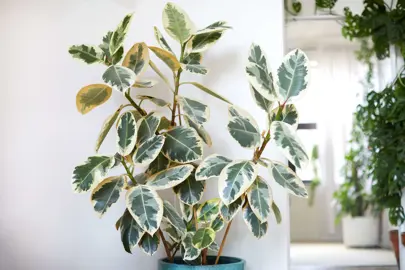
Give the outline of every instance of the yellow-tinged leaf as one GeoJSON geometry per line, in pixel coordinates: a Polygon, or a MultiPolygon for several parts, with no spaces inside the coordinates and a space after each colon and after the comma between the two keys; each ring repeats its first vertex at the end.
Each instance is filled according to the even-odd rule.
{"type": "Polygon", "coordinates": [[[157,47],[151,46],[148,48],[159,58],[167,65],[168,65],[170,69],[174,72],[176,72],[181,68],[181,64],[173,54],[163,49],[157,47]]]}
{"type": "Polygon", "coordinates": [[[77,94],[76,101],[76,105],[78,110],[81,114],[85,114],[89,112],[96,107],[101,105],[107,101],[111,96],[112,92],[112,88],[106,85],[102,84],[94,84],[83,87],[77,94]]]}
{"type": "Polygon", "coordinates": [[[148,47],[145,43],[141,42],[143,43],[138,43],[134,44],[130,50],[128,52],[125,57],[122,65],[129,68],[129,69],[133,70],[136,75],[136,76],[140,76],[148,67],[150,58],[149,53],[148,47]]]}

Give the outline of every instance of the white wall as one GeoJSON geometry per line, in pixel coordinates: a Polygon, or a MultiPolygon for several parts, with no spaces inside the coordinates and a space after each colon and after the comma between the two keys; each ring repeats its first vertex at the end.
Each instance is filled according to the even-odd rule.
{"type": "MultiPolygon", "coordinates": [[[[71,189],[70,182],[73,167],[91,155],[100,126],[104,120],[124,99],[117,92],[107,104],[85,116],[81,116],[75,109],[75,94],[85,84],[100,82],[103,67],[87,66],[71,59],[67,52],[68,46],[77,43],[98,43],[105,32],[114,28],[124,15],[132,11],[136,12],[129,36],[126,41],[127,47],[139,40],[154,44],[153,25],[161,26],[161,11],[165,2],[161,0],[79,0],[61,1],[3,0],[0,4],[0,15],[2,64],[1,65],[2,97],[0,101],[2,128],[0,143],[2,155],[0,189],[0,269],[14,270],[55,269],[97,270],[108,269],[156,269],[156,261],[164,252],[150,259],[137,251],[132,256],[125,253],[122,248],[119,235],[112,226],[122,212],[122,201],[120,207],[113,207],[103,219],[99,220],[93,212],[88,195],[74,195],[71,189]]],[[[205,57],[205,64],[211,68],[210,75],[199,80],[230,98],[235,103],[244,107],[258,118],[260,124],[265,124],[265,118],[253,104],[244,73],[244,68],[250,43],[256,41],[265,47],[273,67],[280,62],[283,51],[283,22],[282,1],[251,0],[247,2],[240,0],[207,0],[200,2],[185,0],[174,0],[182,5],[201,28],[218,19],[227,20],[234,28],[205,57]]],[[[287,197],[280,188],[274,187],[275,199],[284,214],[283,226],[276,226],[273,219],[267,237],[256,242],[239,217],[231,231],[233,238],[229,239],[224,254],[242,257],[247,260],[249,270],[273,269],[288,270],[289,222],[287,197]]],[[[223,103],[200,94],[197,90],[190,88],[183,90],[186,95],[204,100],[211,105],[212,118],[207,128],[211,132],[215,147],[206,153],[216,151],[234,158],[250,157],[251,153],[243,150],[234,143],[226,131],[227,115],[226,107],[223,103]]],[[[108,137],[109,145],[101,149],[107,153],[112,153],[114,137],[108,137]]],[[[267,152],[271,158],[279,154],[267,152]]],[[[210,194],[217,194],[212,187],[210,194]]]]}

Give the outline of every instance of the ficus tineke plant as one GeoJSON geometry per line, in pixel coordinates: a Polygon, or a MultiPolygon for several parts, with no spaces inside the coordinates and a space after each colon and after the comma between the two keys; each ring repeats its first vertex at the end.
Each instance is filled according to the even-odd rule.
{"type": "Polygon", "coordinates": [[[153,255],[162,242],[169,262],[173,260],[179,250],[187,263],[207,264],[207,251],[211,250],[220,256],[234,216],[241,210],[247,226],[258,239],[266,233],[268,216],[273,212],[280,223],[282,216],[272,198],[272,193],[267,181],[275,181],[297,196],[308,196],[303,183],[286,165],[261,157],[266,146],[271,139],[297,168],[302,168],[309,159],[295,133],[298,122],[297,110],[289,101],[307,87],[308,68],[306,56],[299,49],[287,55],[277,73],[277,77],[274,81],[261,47],[252,45],[246,69],[255,101],[268,114],[268,125],[262,136],[254,119],[245,111],[231,104],[228,100],[206,87],[196,82],[183,82],[180,77],[184,71],[204,75],[208,72],[202,64],[202,54],[222,37],[225,31],[230,28],[225,22],[219,21],[197,31],[185,11],[172,3],[168,3],[163,10],[163,25],[168,35],[180,44],[180,52],[174,52],[161,32],[155,26],[155,36],[160,47],[137,43],[124,55],[123,42],[133,14],[127,15],[114,32],[108,32],[100,46],[77,45],[71,47],[69,51],[73,57],[78,58],[89,64],[98,63],[106,65],[106,70],[102,76],[103,83],[85,86],[78,92],[76,101],[79,112],[84,114],[107,101],[114,90],[123,94],[129,103],[120,106],[103,124],[96,146],[97,153],[110,130],[115,133],[117,153],[110,155],[98,155],[89,157],[86,162],[74,168],[72,185],[75,192],[91,192],[91,201],[96,212],[101,216],[125,193],[126,208],[116,224],[116,228],[121,231],[121,240],[126,251],[131,253],[136,246],[149,255],[153,255]],[[229,134],[243,147],[253,149],[252,160],[235,160],[219,155],[211,155],[198,164],[203,158],[203,144],[212,145],[210,136],[203,126],[209,119],[209,107],[198,101],[180,95],[180,89],[187,83],[229,104],[230,119],[228,125],[229,134]],[[139,88],[152,88],[154,81],[143,79],[143,72],[150,67],[157,74],[173,94],[173,101],[169,101],[153,96],[153,88],[149,95],[137,95],[135,100],[131,94],[139,88]],[[218,177],[219,197],[201,203],[207,180],[218,177]],[[179,200],[178,208],[161,198],[158,191],[172,188],[179,200]],[[169,80],[148,55],[152,51],[172,72],[173,80],[169,80]],[[167,115],[147,111],[141,106],[145,100],[167,109],[167,115]],[[227,223],[227,230],[220,247],[215,241],[216,233],[224,228],[227,223]],[[258,176],[258,163],[269,168],[270,175],[265,177],[258,176]],[[123,174],[107,177],[111,168],[123,166],[123,174]],[[135,169],[144,169],[142,173],[135,174],[135,169]]]}

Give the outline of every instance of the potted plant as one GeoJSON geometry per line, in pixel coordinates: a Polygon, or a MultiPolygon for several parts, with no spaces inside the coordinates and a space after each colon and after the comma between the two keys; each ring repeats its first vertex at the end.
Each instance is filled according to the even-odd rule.
{"type": "Polygon", "coordinates": [[[366,139],[357,121],[354,121],[350,141],[350,148],[345,157],[345,164],[342,169],[345,179],[345,181],[333,195],[338,212],[336,219],[336,223],[343,222],[343,241],[346,246],[351,247],[371,247],[378,246],[379,242],[379,221],[375,214],[373,207],[373,197],[367,189],[370,185],[368,170],[368,152],[365,146],[366,139]]]}
{"type": "Polygon", "coordinates": [[[149,46],[144,43],[136,43],[124,56],[123,41],[133,15],[127,15],[114,32],[108,32],[100,46],[79,45],[71,47],[69,51],[73,57],[78,58],[89,64],[98,63],[106,65],[106,70],[102,76],[103,83],[85,86],[78,92],[76,102],[79,112],[84,114],[101,105],[109,99],[113,91],[122,93],[129,102],[120,106],[103,124],[96,146],[96,153],[109,132],[115,133],[117,153],[110,155],[98,155],[89,157],[86,162],[74,168],[72,186],[77,193],[91,192],[91,201],[96,212],[101,216],[125,193],[126,208],[116,224],[125,250],[130,253],[138,246],[146,254],[153,255],[162,244],[167,257],[159,261],[159,269],[218,269],[243,270],[245,263],[242,259],[221,256],[233,219],[237,213],[241,212],[249,230],[259,239],[267,232],[267,219],[272,212],[281,223],[281,213],[273,200],[269,180],[278,183],[297,196],[306,197],[307,193],[301,180],[285,165],[261,156],[268,142],[273,141],[296,167],[302,168],[308,160],[307,155],[295,133],[298,122],[298,114],[291,100],[306,89],[308,76],[308,59],[302,51],[296,50],[287,55],[274,77],[267,66],[267,60],[259,46],[252,45],[246,69],[256,103],[268,115],[268,125],[262,135],[255,121],[247,112],[233,105],[225,98],[197,82],[182,82],[181,77],[183,71],[205,75],[208,69],[202,65],[202,54],[223,36],[224,32],[230,28],[225,22],[219,21],[197,31],[186,13],[174,3],[168,3],[163,10],[163,24],[167,33],[180,44],[180,53],[174,52],[162,33],[155,26],[155,36],[160,47],[149,46]],[[209,107],[198,101],[181,95],[180,88],[188,83],[212,96],[228,103],[230,119],[228,125],[229,134],[243,147],[253,149],[252,160],[234,160],[217,154],[208,156],[203,161],[203,143],[211,147],[210,136],[203,126],[209,119],[209,107]],[[153,88],[154,82],[143,78],[142,74],[150,66],[173,93],[173,100],[169,102],[152,95],[137,95],[135,100],[131,94],[138,88],[153,88]],[[201,201],[207,180],[218,177],[219,198],[201,201]],[[168,80],[149,56],[150,50],[173,72],[173,81],[168,80]],[[172,188],[179,200],[179,207],[162,199],[158,191],[172,188]],[[166,115],[146,111],[141,105],[145,100],[168,110],[166,115]],[[108,176],[110,168],[122,166],[125,173],[115,176],[108,176]],[[215,241],[216,233],[226,227],[225,235],[220,244],[215,241]],[[259,165],[269,168],[269,175],[264,177],[258,176],[259,165]],[[207,256],[210,250],[216,256],[207,256]]]}

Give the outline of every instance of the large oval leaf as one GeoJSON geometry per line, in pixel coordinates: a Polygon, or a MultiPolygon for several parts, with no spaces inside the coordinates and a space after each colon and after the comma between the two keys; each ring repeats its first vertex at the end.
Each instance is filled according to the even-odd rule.
{"type": "Polygon", "coordinates": [[[174,207],[167,201],[164,201],[164,211],[163,215],[164,219],[175,227],[177,231],[178,232],[182,235],[185,235],[187,229],[185,224],[182,218],[178,213],[174,207]]]}
{"type": "Polygon", "coordinates": [[[156,159],[150,164],[146,172],[148,175],[152,175],[159,172],[164,170],[168,168],[169,164],[170,161],[164,156],[162,152],[160,152],[156,159]]]}
{"type": "Polygon", "coordinates": [[[192,128],[197,132],[199,136],[204,142],[207,146],[211,147],[212,145],[212,140],[210,136],[203,126],[201,125],[199,125],[192,121],[188,116],[184,115],[183,114],[183,118],[187,126],[192,128]]]}
{"type": "Polygon", "coordinates": [[[112,54],[113,56],[122,45],[126,34],[128,30],[133,14],[132,13],[127,15],[124,18],[117,27],[113,34],[112,34],[109,47],[111,56],[112,54]]]}
{"type": "Polygon", "coordinates": [[[114,124],[117,119],[122,109],[122,107],[120,107],[111,115],[105,120],[102,127],[98,138],[96,144],[95,150],[97,153],[100,147],[107,135],[111,128],[114,124]]]}
{"type": "Polygon", "coordinates": [[[249,204],[243,209],[243,218],[245,222],[249,229],[255,237],[259,239],[264,236],[267,232],[268,228],[268,223],[266,222],[262,223],[259,218],[255,215],[249,204]]]}
{"type": "Polygon", "coordinates": [[[69,53],[73,56],[71,57],[79,59],[81,60],[88,64],[99,63],[103,61],[103,51],[97,47],[88,45],[74,45],[69,48],[69,53]]]}
{"type": "Polygon", "coordinates": [[[200,222],[211,222],[219,215],[220,209],[220,205],[221,201],[219,198],[215,198],[207,201],[200,205],[200,206],[197,211],[197,217],[200,222]]]}
{"type": "Polygon", "coordinates": [[[218,177],[225,166],[229,164],[231,160],[223,156],[216,154],[214,154],[209,156],[202,162],[201,162],[196,171],[195,176],[197,181],[206,180],[213,177],[218,177]]]}
{"type": "Polygon", "coordinates": [[[133,249],[137,246],[145,232],[144,232],[133,218],[132,216],[127,209],[126,210],[121,218],[119,223],[119,227],[121,232],[121,240],[123,244],[124,248],[128,253],[132,253],[133,249]]]}
{"type": "Polygon", "coordinates": [[[201,138],[200,138],[195,130],[191,128],[187,127],[180,126],[172,129],[165,133],[166,139],[165,143],[162,150],[165,155],[171,160],[178,163],[187,163],[195,161],[201,159],[203,154],[203,150],[201,138]]]}
{"type": "Polygon", "coordinates": [[[270,131],[271,137],[282,152],[293,165],[300,169],[302,169],[307,165],[308,161],[308,156],[305,150],[303,145],[297,136],[295,131],[293,127],[286,123],[278,121],[273,121],[270,126],[270,131]]]}
{"type": "Polygon", "coordinates": [[[161,48],[170,52],[174,54],[172,50],[166,40],[163,36],[159,29],[156,27],[154,27],[154,29],[155,37],[161,48]]]}
{"type": "Polygon", "coordinates": [[[147,181],[147,185],[152,188],[156,190],[161,190],[170,188],[175,186],[181,183],[187,179],[190,175],[194,168],[193,166],[188,164],[189,165],[181,165],[174,167],[169,168],[154,175],[150,177],[147,181]]]}
{"type": "Polygon", "coordinates": [[[115,203],[119,200],[120,194],[124,189],[126,185],[126,178],[125,174],[120,176],[116,176],[108,178],[99,183],[93,190],[91,195],[91,199],[93,206],[94,210],[98,213],[101,218],[105,212],[115,203]]]}
{"type": "Polygon", "coordinates": [[[189,39],[191,35],[195,33],[195,29],[194,25],[184,10],[183,10],[177,5],[173,3],[167,3],[163,11],[162,19],[163,21],[163,25],[167,33],[174,39],[178,41],[182,44],[189,39]]]}
{"type": "Polygon", "coordinates": [[[231,117],[228,124],[228,130],[231,135],[242,147],[252,149],[256,147],[260,144],[260,132],[256,122],[248,113],[240,109],[230,105],[229,110],[231,117]],[[233,112],[237,112],[238,115],[232,116],[233,112]]]}
{"type": "Polygon", "coordinates": [[[218,94],[212,90],[201,84],[196,82],[183,82],[182,85],[186,84],[190,84],[196,87],[206,93],[227,103],[229,104],[233,104],[230,101],[218,94]]]}
{"type": "Polygon", "coordinates": [[[174,72],[176,72],[181,68],[181,64],[173,54],[167,51],[157,47],[151,46],[148,48],[160,59],[174,72]]]}
{"type": "Polygon", "coordinates": [[[282,216],[280,210],[277,205],[276,205],[274,201],[273,201],[272,205],[272,209],[276,219],[278,225],[279,224],[282,222],[282,216]]]}
{"type": "Polygon", "coordinates": [[[235,161],[227,165],[222,171],[219,177],[218,184],[219,195],[221,199],[225,205],[229,205],[236,200],[249,188],[256,178],[257,174],[257,169],[256,165],[252,161],[244,160],[242,161],[235,161]]]}
{"type": "Polygon", "coordinates": [[[180,208],[183,219],[187,222],[191,221],[191,220],[193,217],[194,213],[193,206],[188,205],[181,202],[180,203],[180,208]]]}
{"type": "Polygon", "coordinates": [[[220,216],[222,215],[217,215],[217,217],[211,222],[210,226],[213,230],[217,232],[223,229],[225,224],[225,223],[222,217],[220,216]]]}
{"type": "Polygon", "coordinates": [[[139,165],[144,166],[149,164],[154,160],[156,159],[160,152],[163,146],[165,139],[166,138],[162,135],[158,135],[151,138],[150,138],[141,144],[136,151],[133,158],[133,163],[134,161],[135,165],[139,165]]]}
{"type": "Polygon", "coordinates": [[[138,132],[138,144],[141,144],[150,138],[154,137],[157,129],[160,123],[160,117],[156,112],[152,112],[142,118],[138,124],[139,127],[138,132]]]}
{"type": "Polygon", "coordinates": [[[273,197],[271,189],[269,185],[259,176],[258,176],[247,192],[247,196],[250,206],[252,210],[255,214],[262,222],[266,222],[267,219],[271,211],[271,206],[273,202],[273,197]]]}
{"type": "Polygon", "coordinates": [[[150,57],[149,56],[149,51],[148,47],[145,43],[141,42],[143,43],[138,43],[134,44],[130,50],[127,53],[123,61],[122,65],[130,69],[134,72],[136,76],[140,76],[147,68],[149,64],[150,57]]]}
{"type": "Polygon", "coordinates": [[[118,153],[123,156],[127,156],[131,153],[135,146],[137,137],[137,129],[135,117],[131,112],[125,112],[120,118],[118,122],[117,135],[117,143],[118,153]]]}
{"type": "Polygon", "coordinates": [[[76,99],[76,103],[77,109],[81,114],[85,114],[89,112],[93,109],[105,103],[111,96],[112,92],[112,88],[106,85],[102,84],[93,84],[83,87],[77,94],[76,99]]]}
{"type": "Polygon", "coordinates": [[[191,48],[192,53],[193,52],[203,52],[207,50],[217,42],[222,36],[223,32],[221,31],[214,31],[216,32],[198,33],[192,37],[191,41],[188,43],[191,48]]]}
{"type": "Polygon", "coordinates": [[[208,73],[208,69],[200,64],[183,64],[182,66],[183,70],[189,71],[188,72],[197,74],[202,75],[206,75],[208,73]]]}
{"type": "Polygon", "coordinates": [[[241,196],[238,199],[229,205],[228,206],[222,203],[220,209],[220,213],[222,217],[226,222],[230,222],[235,216],[242,207],[244,201],[241,196]]]}
{"type": "Polygon", "coordinates": [[[86,162],[82,165],[76,166],[73,173],[72,182],[72,187],[74,191],[78,193],[85,192],[89,190],[102,178],[107,174],[109,169],[114,165],[114,157],[108,156],[93,156],[88,158],[86,162]]]}
{"type": "Polygon", "coordinates": [[[308,194],[304,184],[292,170],[288,167],[280,163],[276,162],[269,163],[269,171],[271,176],[275,181],[292,194],[297,196],[307,198],[308,194]]]}
{"type": "Polygon", "coordinates": [[[193,237],[192,242],[193,246],[198,249],[204,249],[210,246],[215,240],[216,232],[211,228],[202,228],[198,230],[197,230],[193,237]]]}
{"type": "Polygon", "coordinates": [[[180,184],[174,187],[175,192],[183,203],[189,205],[194,205],[198,203],[201,199],[202,198],[205,187],[205,181],[196,181],[194,176],[192,173],[187,179],[180,184]]]}
{"type": "Polygon", "coordinates": [[[278,78],[277,84],[280,97],[285,101],[292,97],[297,96],[304,90],[307,88],[309,76],[309,62],[308,58],[303,51],[298,49],[293,51],[292,51],[285,56],[282,63],[277,72],[278,78]]]}
{"type": "Polygon", "coordinates": [[[177,96],[177,100],[184,114],[188,116],[191,120],[200,125],[204,124],[208,120],[209,116],[209,107],[206,105],[198,101],[183,97],[179,96],[177,96]]]}
{"type": "MultiPolygon", "coordinates": [[[[283,107],[283,109],[280,115],[279,114],[279,119],[277,119],[276,120],[279,109],[280,108],[276,108],[272,110],[268,116],[269,118],[268,120],[269,124],[270,124],[275,121],[279,121],[284,122],[290,125],[296,129],[298,128],[298,113],[295,106],[292,104],[288,104],[283,107]]],[[[270,129],[270,125],[269,126],[270,129]]]]}
{"type": "Polygon", "coordinates": [[[184,239],[183,238],[182,245],[185,251],[183,258],[186,261],[192,261],[196,259],[200,256],[201,252],[201,250],[197,248],[195,248],[192,241],[193,239],[194,233],[190,232],[189,231],[184,239]]]}
{"type": "Polygon", "coordinates": [[[130,212],[136,221],[142,229],[152,235],[158,230],[162,220],[163,214],[163,202],[159,196],[156,191],[149,187],[140,185],[129,189],[126,196],[126,201],[127,207],[130,212]]]}
{"type": "Polygon", "coordinates": [[[115,89],[121,92],[125,92],[128,89],[135,83],[136,77],[135,73],[132,70],[125,67],[120,66],[116,65],[113,65],[108,68],[107,69],[102,76],[103,79],[105,83],[106,83],[115,89]]]}
{"type": "Polygon", "coordinates": [[[266,98],[255,89],[254,86],[250,85],[251,92],[254,99],[257,105],[267,113],[269,113],[274,103],[274,102],[269,100],[266,98]]]}
{"type": "Polygon", "coordinates": [[[152,236],[147,233],[142,237],[142,238],[139,244],[140,249],[146,254],[150,256],[152,256],[157,252],[160,242],[160,240],[157,234],[155,234],[152,236]]]}

